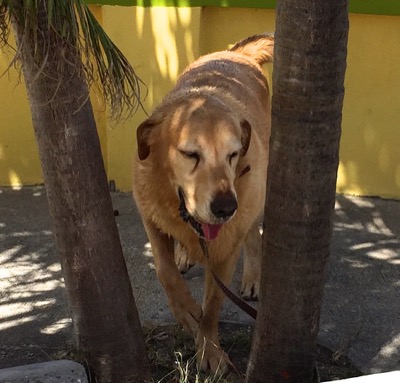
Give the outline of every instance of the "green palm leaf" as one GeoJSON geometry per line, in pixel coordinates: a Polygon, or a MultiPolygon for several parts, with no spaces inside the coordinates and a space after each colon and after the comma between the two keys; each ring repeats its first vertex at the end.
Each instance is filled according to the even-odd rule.
{"type": "MultiPolygon", "coordinates": [[[[110,116],[117,118],[126,112],[128,116],[136,111],[139,107],[143,107],[141,101],[141,90],[144,85],[126,58],[110,39],[83,0],[46,0],[46,9],[49,29],[62,37],[66,44],[73,44],[80,53],[86,78],[89,85],[93,84],[99,87],[107,103],[111,109],[110,116]]],[[[7,44],[9,35],[12,15],[20,20],[25,27],[24,35],[33,37],[34,41],[37,42],[38,20],[41,16],[38,11],[38,0],[0,0],[0,46],[7,44]]],[[[35,49],[35,58],[38,68],[43,67],[47,57],[46,50],[54,49],[49,40],[46,49],[35,49]]],[[[59,63],[59,70],[63,71],[63,65],[71,65],[66,57],[64,62],[59,63]]],[[[39,69],[37,75],[42,74],[39,69]]],[[[57,45],[57,49],[63,48],[57,45]]],[[[80,64],[76,63],[79,69],[80,64]]]]}

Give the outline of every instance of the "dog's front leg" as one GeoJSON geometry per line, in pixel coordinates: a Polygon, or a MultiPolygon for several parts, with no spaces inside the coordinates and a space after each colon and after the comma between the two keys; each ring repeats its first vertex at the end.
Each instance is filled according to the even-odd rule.
{"type": "Polygon", "coordinates": [[[145,222],[144,225],[151,244],[156,272],[159,279],[162,284],[168,299],[169,305],[176,319],[188,333],[195,337],[197,333],[200,320],[202,316],[202,309],[200,305],[196,303],[192,297],[184,279],[182,277],[175,263],[174,256],[174,242],[173,238],[162,232],[151,222],[145,222]]]}
{"type": "Polygon", "coordinates": [[[244,255],[243,272],[241,288],[240,292],[243,299],[248,300],[257,300],[259,295],[260,286],[261,270],[262,237],[259,230],[259,220],[256,220],[251,227],[246,237],[244,245],[244,255]]]}
{"type": "Polygon", "coordinates": [[[203,306],[203,317],[201,318],[200,325],[196,340],[197,356],[198,363],[203,370],[210,371],[214,373],[219,372],[225,372],[230,361],[228,357],[220,346],[218,332],[218,325],[220,312],[224,298],[224,293],[215,281],[212,270],[225,285],[229,285],[233,275],[239,253],[233,254],[226,258],[223,262],[215,263],[211,265],[206,265],[205,288],[203,306]]]}

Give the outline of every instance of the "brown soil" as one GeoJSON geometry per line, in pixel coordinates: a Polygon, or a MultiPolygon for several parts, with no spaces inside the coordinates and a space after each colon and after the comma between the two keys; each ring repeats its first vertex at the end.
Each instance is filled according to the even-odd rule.
{"type": "MultiPolygon", "coordinates": [[[[252,327],[244,325],[224,322],[220,324],[221,345],[228,354],[236,370],[231,372],[223,378],[207,377],[198,373],[194,357],[195,352],[193,340],[183,332],[179,326],[173,325],[149,328],[145,332],[147,347],[152,367],[154,382],[162,381],[166,383],[179,382],[203,382],[236,383],[243,382],[250,350],[252,327]],[[188,375],[185,379],[180,378],[183,374],[188,375]]],[[[352,365],[347,358],[322,346],[317,346],[316,364],[321,382],[343,379],[362,375],[360,371],[352,365]]]]}

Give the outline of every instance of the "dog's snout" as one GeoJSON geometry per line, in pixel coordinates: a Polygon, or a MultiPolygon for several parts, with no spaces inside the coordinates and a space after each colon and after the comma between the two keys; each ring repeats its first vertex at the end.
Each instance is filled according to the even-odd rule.
{"type": "Polygon", "coordinates": [[[210,207],[212,212],[215,217],[220,218],[229,218],[234,214],[238,207],[236,197],[230,192],[225,192],[217,194],[211,203],[210,207]]]}

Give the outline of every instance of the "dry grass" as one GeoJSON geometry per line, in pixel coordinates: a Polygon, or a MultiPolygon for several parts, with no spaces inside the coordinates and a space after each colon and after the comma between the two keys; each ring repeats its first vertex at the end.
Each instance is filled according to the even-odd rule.
{"type": "MultiPolygon", "coordinates": [[[[146,330],[146,342],[152,367],[154,383],[243,383],[251,345],[252,328],[249,326],[231,323],[222,323],[220,329],[221,345],[227,352],[235,368],[226,375],[207,375],[198,371],[196,364],[194,341],[182,331],[179,326],[172,325],[152,328],[146,330]]],[[[361,375],[360,371],[353,366],[347,358],[324,347],[318,345],[316,359],[321,381],[327,381],[348,378],[361,375]]]]}
{"type": "MultiPolygon", "coordinates": [[[[150,359],[153,383],[243,383],[251,345],[252,326],[223,322],[220,327],[221,345],[228,354],[235,368],[225,375],[218,374],[208,375],[202,372],[197,368],[194,342],[192,338],[184,333],[179,325],[172,325],[144,328],[147,351],[150,359]]],[[[334,352],[322,346],[317,346],[316,363],[321,381],[327,381],[348,378],[361,375],[360,371],[353,366],[343,353],[341,349],[334,352]]],[[[85,364],[74,347],[70,347],[51,356],[55,359],[71,359],[85,364]]]]}

